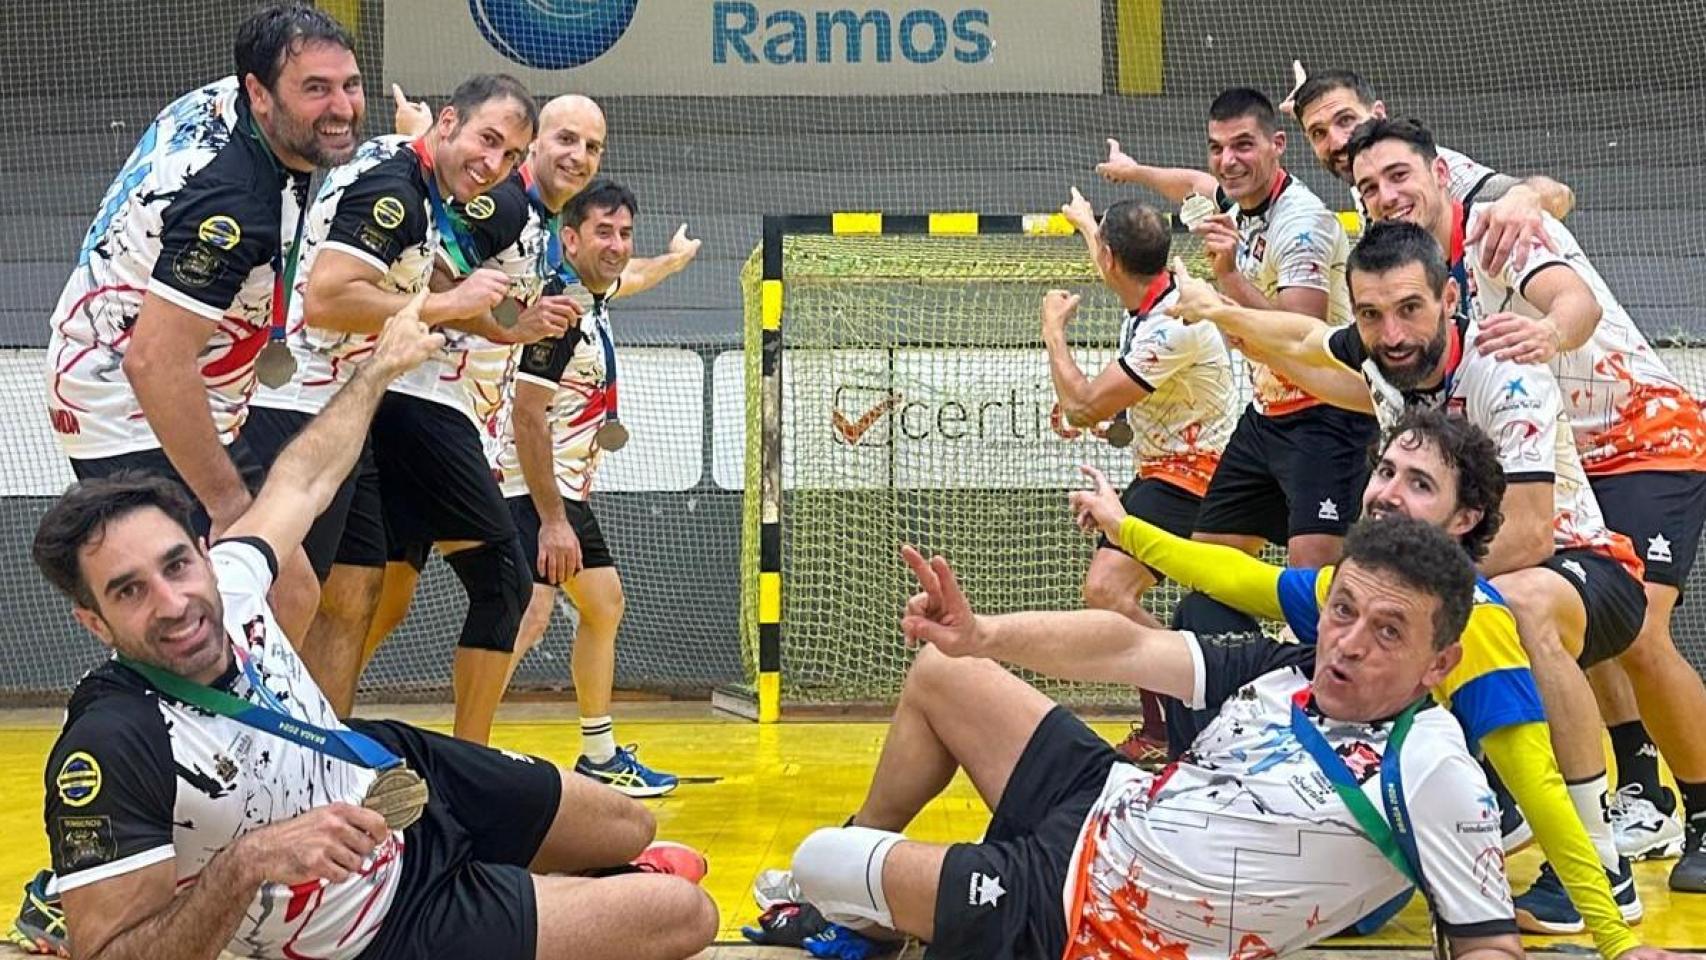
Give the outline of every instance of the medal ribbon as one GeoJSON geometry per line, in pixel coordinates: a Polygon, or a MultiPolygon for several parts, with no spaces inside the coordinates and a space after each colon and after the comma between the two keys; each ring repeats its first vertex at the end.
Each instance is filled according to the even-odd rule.
{"type": "MultiPolygon", "coordinates": [[[[294,289],[294,279],[300,254],[302,237],[312,199],[311,186],[304,193],[299,205],[299,215],[295,233],[287,255],[282,248],[274,251],[271,261],[274,277],[269,343],[282,343],[286,338],[289,301],[294,289]]],[[[250,132],[271,157],[271,151],[256,122],[251,115],[250,120],[250,132]]],[[[292,176],[292,172],[278,167],[288,180],[292,176]]]]}
{"type": "Polygon", "coordinates": [[[467,276],[481,262],[466,224],[440,194],[429,149],[422,138],[409,144],[418,159],[428,189],[429,201],[441,239],[440,247],[460,276],[467,276]]]}
{"type": "Polygon", "coordinates": [[[546,237],[544,275],[548,278],[555,278],[565,287],[578,281],[579,277],[563,256],[560,231],[562,226],[561,211],[553,212],[545,202],[531,169],[530,161],[520,165],[520,175],[530,203],[542,222],[546,237]]]}
{"type": "Polygon", "coordinates": [[[1425,892],[1416,840],[1403,794],[1399,757],[1401,748],[1412,726],[1417,711],[1429,701],[1424,697],[1411,704],[1395,719],[1380,765],[1381,796],[1389,818],[1383,818],[1361,789],[1349,768],[1304,711],[1310,693],[1305,689],[1294,696],[1291,711],[1291,732],[1327,778],[1366,835],[1402,875],[1425,892]]]}
{"type": "Polygon", "coordinates": [[[606,295],[599,295],[594,310],[593,323],[600,337],[605,367],[606,421],[618,421],[617,361],[610,329],[608,324],[607,299],[606,295]]]}
{"type": "Polygon", "coordinates": [[[402,760],[373,739],[354,730],[321,728],[289,714],[265,685],[245,654],[234,647],[234,653],[251,687],[265,704],[260,705],[147,664],[123,657],[118,658],[120,663],[144,677],[161,693],[184,704],[224,717],[315,751],[358,766],[382,771],[401,766],[402,760]]]}

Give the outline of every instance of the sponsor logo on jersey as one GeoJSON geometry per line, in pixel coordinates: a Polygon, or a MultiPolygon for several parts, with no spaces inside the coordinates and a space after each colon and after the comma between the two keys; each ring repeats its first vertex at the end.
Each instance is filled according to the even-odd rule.
{"type": "Polygon", "coordinates": [[[496,207],[495,201],[488,195],[483,194],[473,198],[465,205],[464,210],[467,216],[471,219],[481,221],[488,219],[495,213],[496,207]]]}
{"type": "Polygon", "coordinates": [[[232,217],[224,215],[214,215],[204,220],[198,227],[197,234],[200,240],[221,250],[228,251],[234,249],[241,239],[241,229],[232,217]]]}
{"type": "Polygon", "coordinates": [[[1006,892],[998,875],[986,875],[979,872],[973,872],[970,877],[968,892],[968,906],[997,906],[999,900],[1006,892]]]}
{"type": "Polygon", "coordinates": [[[394,197],[386,196],[376,200],[372,209],[372,220],[380,227],[387,230],[391,230],[400,226],[405,218],[405,209],[401,201],[394,197]]]}
{"type": "Polygon", "coordinates": [[[71,754],[63,763],[56,777],[56,788],[61,800],[67,805],[73,807],[84,807],[98,797],[102,784],[102,773],[98,762],[88,753],[79,751],[71,754]]]}
{"type": "Polygon", "coordinates": [[[90,816],[62,816],[57,818],[57,833],[59,844],[59,862],[68,870],[81,869],[110,862],[117,858],[117,845],[110,817],[103,815],[90,816]]]}

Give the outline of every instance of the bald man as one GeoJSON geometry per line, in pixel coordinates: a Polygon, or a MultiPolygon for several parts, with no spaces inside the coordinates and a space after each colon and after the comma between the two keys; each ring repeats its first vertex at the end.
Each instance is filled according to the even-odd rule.
{"type": "MultiPolygon", "coordinates": [[[[556,281],[550,288],[578,286],[571,267],[565,267],[560,236],[562,210],[599,172],[606,147],[607,125],[603,110],[589,97],[571,94],[557,97],[542,106],[537,136],[513,177],[530,199],[535,227],[545,234],[543,273],[556,281]]],[[[596,574],[597,589],[569,589],[582,571],[583,550],[573,526],[552,523],[530,560],[540,580],[558,576],[580,614],[571,667],[581,714],[584,758],[609,761],[614,752],[609,706],[614,669],[614,638],[625,602],[618,578],[596,574]]],[[[518,347],[498,344],[470,351],[466,374],[494,466],[499,452],[496,442],[508,413],[511,377],[516,366],[518,347]]],[[[388,564],[380,601],[365,644],[347,677],[347,697],[339,705],[352,704],[360,669],[407,613],[431,544],[411,544],[403,561],[388,564]]],[[[467,691],[473,702],[487,704],[460,718],[457,735],[483,742],[489,735],[490,720],[516,662],[542,637],[549,622],[556,586],[535,582],[508,672],[479,691],[467,691]]],[[[701,241],[687,238],[685,223],[678,228],[663,256],[631,259],[611,295],[617,299],[647,290],[685,267],[697,254],[701,241]]],[[[434,115],[426,103],[408,100],[399,86],[393,85],[396,130],[412,136],[429,126],[434,115]]]]}

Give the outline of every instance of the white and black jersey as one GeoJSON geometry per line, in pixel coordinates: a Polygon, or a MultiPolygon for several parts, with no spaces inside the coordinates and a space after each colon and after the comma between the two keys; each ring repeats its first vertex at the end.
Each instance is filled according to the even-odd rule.
{"type": "MultiPolygon", "coordinates": [[[[84,676],[72,694],[64,726],[46,767],[46,826],[60,889],[73,889],[171,860],[179,887],[194,883],[209,860],[244,834],[333,802],[359,804],[376,776],[373,772],[160,695],[138,674],[114,660],[84,676]]],[[[353,958],[375,937],[395,897],[402,872],[403,835],[394,832],[348,880],[338,884],[262,885],[226,949],[241,956],[353,958]]],[[[209,552],[235,657],[246,659],[270,694],[290,715],[324,728],[343,727],[277,624],[265,598],[276,573],[276,559],[263,541],[245,539],[218,543],[209,552]]],[[[248,701],[262,702],[236,661],[214,685],[248,701]]]]}
{"type": "Polygon", "coordinates": [[[53,312],[47,356],[47,407],[64,452],[73,459],[98,459],[160,448],[122,365],[145,294],[153,294],[208,321],[214,328],[195,358],[219,441],[230,444],[239,430],[256,383],[253,361],[267,341],[280,248],[292,242],[307,199],[309,175],[283,167],[266,143],[233,76],[180,96],[154,119],[108,189],[79,250],[76,263],[53,312]]]}

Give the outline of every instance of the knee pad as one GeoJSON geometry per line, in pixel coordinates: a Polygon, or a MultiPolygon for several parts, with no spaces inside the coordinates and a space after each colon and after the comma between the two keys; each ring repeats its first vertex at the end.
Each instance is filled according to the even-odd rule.
{"type": "Polygon", "coordinates": [[[817,908],[827,920],[857,930],[878,926],[893,930],[894,923],[882,886],[882,871],[889,851],[904,838],[901,834],[854,826],[816,830],[795,851],[792,862],[792,872],[805,900],[817,908]]]}
{"type": "Polygon", "coordinates": [[[1174,629],[1185,630],[1204,635],[1255,632],[1260,631],[1260,626],[1254,618],[1223,603],[1203,593],[1193,592],[1185,595],[1175,609],[1171,623],[1174,629]]]}
{"type": "Polygon", "coordinates": [[[531,592],[531,579],[519,547],[513,540],[505,543],[490,543],[451,555],[445,559],[463,586],[470,605],[458,643],[459,647],[508,653],[513,651],[520,622],[531,592]]]}

